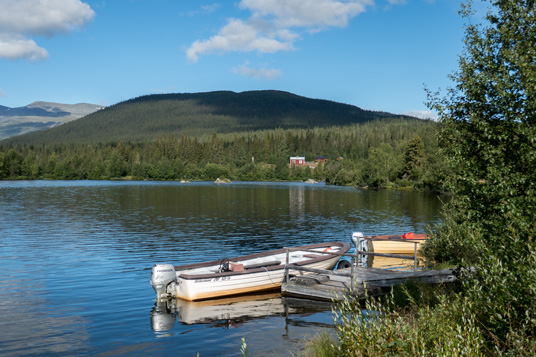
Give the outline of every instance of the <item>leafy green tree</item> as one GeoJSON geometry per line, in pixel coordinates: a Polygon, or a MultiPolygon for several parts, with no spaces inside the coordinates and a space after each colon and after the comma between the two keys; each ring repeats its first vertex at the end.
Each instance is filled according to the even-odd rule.
{"type": "Polygon", "coordinates": [[[365,168],[364,179],[365,183],[369,186],[377,188],[384,188],[389,187],[390,183],[393,181],[397,174],[400,164],[397,160],[394,149],[389,143],[381,143],[379,146],[370,148],[369,157],[365,168]]]}
{"type": "Polygon", "coordinates": [[[214,180],[218,178],[227,178],[230,176],[229,173],[229,168],[222,165],[210,163],[205,165],[204,170],[204,178],[210,180],[214,180]]]}
{"type": "MultiPolygon", "coordinates": [[[[535,338],[536,328],[536,198],[536,6],[534,0],[491,0],[492,10],[488,12],[482,25],[472,24],[470,20],[466,26],[465,50],[459,61],[459,70],[452,77],[456,84],[443,99],[430,93],[430,106],[439,113],[443,125],[441,138],[455,176],[454,188],[455,196],[447,210],[444,222],[425,251],[431,259],[440,256],[457,258],[463,265],[475,267],[477,271],[467,280],[466,292],[476,307],[476,317],[486,334],[489,347],[515,354],[533,354],[536,350],[535,338]],[[439,247],[452,249],[448,253],[442,252],[439,247]]],[[[470,1],[463,8],[463,14],[469,21],[473,14],[470,1]]]]}
{"type": "Polygon", "coordinates": [[[336,175],[342,168],[342,163],[339,161],[334,161],[332,160],[323,165],[323,169],[324,177],[326,181],[326,183],[330,184],[334,184],[336,175]]]}

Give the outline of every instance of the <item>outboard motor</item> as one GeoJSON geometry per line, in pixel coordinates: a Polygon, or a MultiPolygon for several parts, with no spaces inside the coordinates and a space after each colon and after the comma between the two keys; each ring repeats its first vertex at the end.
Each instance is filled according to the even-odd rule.
{"type": "Polygon", "coordinates": [[[155,264],[152,269],[151,274],[151,278],[150,282],[157,295],[157,300],[166,299],[173,296],[173,291],[168,291],[168,285],[172,284],[171,288],[175,288],[176,275],[174,266],[171,264],[155,264]]]}
{"type": "Polygon", "coordinates": [[[352,242],[356,248],[358,250],[362,250],[359,245],[361,240],[364,240],[364,234],[361,232],[353,232],[351,238],[352,242]]]}
{"type": "Polygon", "coordinates": [[[160,299],[155,305],[153,309],[150,314],[151,320],[151,329],[157,333],[157,337],[166,337],[165,331],[171,330],[173,328],[176,321],[177,312],[175,300],[161,301],[160,299]]]}
{"type": "MultiPolygon", "coordinates": [[[[362,251],[373,251],[372,247],[369,247],[369,243],[364,237],[363,232],[353,232],[351,239],[353,243],[357,250],[362,251]]],[[[360,267],[367,267],[372,266],[372,256],[362,254],[357,256],[357,265],[360,267]]]]}

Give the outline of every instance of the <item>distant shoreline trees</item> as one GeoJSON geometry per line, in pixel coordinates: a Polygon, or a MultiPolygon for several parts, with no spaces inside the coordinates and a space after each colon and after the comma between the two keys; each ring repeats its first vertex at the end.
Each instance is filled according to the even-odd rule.
{"type": "Polygon", "coordinates": [[[443,160],[439,152],[436,135],[437,123],[417,120],[386,119],[343,127],[256,131],[247,133],[215,134],[209,137],[173,136],[161,137],[152,142],[134,143],[120,141],[103,144],[0,145],[0,179],[88,179],[97,180],[120,179],[157,180],[213,180],[220,177],[244,181],[290,181],[312,179],[325,180],[328,184],[366,186],[373,188],[404,187],[430,188],[441,192],[444,186],[445,174],[435,169],[443,160]],[[295,155],[305,156],[307,161],[313,161],[315,156],[328,156],[328,161],[313,170],[308,167],[289,168],[289,157],[295,155]]]}

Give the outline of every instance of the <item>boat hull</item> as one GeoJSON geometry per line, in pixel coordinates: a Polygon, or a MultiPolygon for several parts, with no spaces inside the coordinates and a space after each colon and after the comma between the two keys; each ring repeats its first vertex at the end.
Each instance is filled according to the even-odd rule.
{"type": "Polygon", "coordinates": [[[428,237],[424,234],[415,234],[413,238],[409,239],[405,239],[400,236],[374,236],[369,239],[372,243],[374,253],[396,254],[400,254],[413,255],[415,251],[415,247],[419,250],[420,246],[428,237]]]}

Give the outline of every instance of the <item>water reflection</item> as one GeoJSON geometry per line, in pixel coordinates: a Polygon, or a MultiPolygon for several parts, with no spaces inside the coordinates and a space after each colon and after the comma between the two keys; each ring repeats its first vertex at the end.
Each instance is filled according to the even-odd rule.
{"type": "MultiPolygon", "coordinates": [[[[306,315],[323,311],[330,311],[332,305],[328,302],[310,301],[310,300],[282,297],[280,293],[264,293],[266,294],[247,295],[234,297],[193,302],[180,299],[173,299],[165,301],[158,301],[150,312],[151,324],[152,329],[159,338],[174,335],[169,331],[174,328],[177,321],[181,324],[186,325],[207,324],[211,327],[226,328],[234,327],[254,319],[260,319],[272,316],[284,316],[289,324],[289,315],[294,314],[306,315]]],[[[298,319],[297,325],[301,324],[298,319]]]]}
{"type": "Polygon", "coordinates": [[[289,210],[290,216],[293,220],[298,221],[303,221],[305,218],[305,187],[300,185],[301,186],[289,186],[289,210]]]}
{"type": "Polygon", "coordinates": [[[236,183],[220,186],[209,183],[77,181],[0,181],[0,271],[0,354],[19,355],[115,355],[124,354],[155,355],[176,354],[178,345],[184,355],[238,355],[241,337],[247,337],[251,355],[288,355],[303,337],[333,324],[330,308],[316,310],[311,304],[301,307],[277,296],[255,302],[257,309],[242,315],[238,302],[229,302],[215,308],[197,304],[182,307],[154,306],[150,321],[147,316],[154,303],[154,293],[149,284],[150,268],[156,262],[193,263],[293,246],[330,241],[348,241],[353,231],[362,231],[366,234],[387,234],[425,231],[427,225],[438,222],[440,202],[435,196],[419,192],[358,190],[354,188],[294,183],[236,183]]]}

